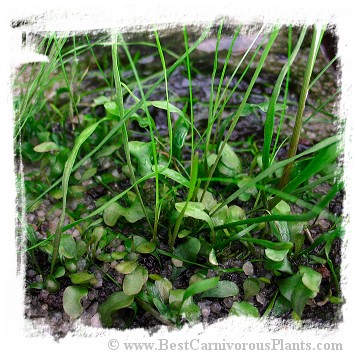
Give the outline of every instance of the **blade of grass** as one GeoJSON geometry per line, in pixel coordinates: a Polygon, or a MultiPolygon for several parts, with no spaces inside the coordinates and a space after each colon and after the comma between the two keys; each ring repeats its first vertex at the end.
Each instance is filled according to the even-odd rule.
{"type": "MultiPolygon", "coordinates": [[[[296,118],[291,139],[290,146],[288,153],[288,159],[296,155],[300,134],[302,126],[302,118],[308,94],[308,88],[317,55],[319,47],[324,31],[324,29],[321,29],[316,25],[314,29],[311,46],[307,63],[300,97],[296,118]]],[[[282,189],[288,182],[292,167],[292,161],[284,169],[283,174],[281,178],[278,186],[282,189]]],[[[270,203],[270,209],[272,209],[277,203],[276,199],[275,201],[270,203]]]]}
{"type": "Polygon", "coordinates": [[[177,219],[175,224],[173,233],[170,242],[169,241],[170,250],[172,250],[174,246],[184,215],[185,212],[188,204],[192,198],[195,190],[197,181],[198,173],[198,152],[196,152],[192,162],[191,168],[190,181],[190,185],[186,202],[177,219]]]}
{"type": "MultiPolygon", "coordinates": [[[[120,121],[123,121],[124,115],[124,107],[122,89],[120,73],[118,66],[118,61],[117,34],[112,34],[112,53],[113,69],[113,73],[116,90],[117,102],[119,110],[120,116],[120,121]]],[[[128,134],[127,130],[126,123],[125,120],[122,125],[122,132],[123,142],[126,160],[129,168],[131,179],[132,177],[133,182],[136,182],[136,178],[134,173],[134,169],[132,165],[129,148],[128,139],[128,134]]],[[[147,221],[154,236],[154,230],[152,226],[145,206],[140,192],[137,184],[134,189],[139,201],[147,221]]]]}
{"type": "Polygon", "coordinates": [[[307,31],[307,27],[303,26],[299,39],[292,53],[287,62],[283,67],[278,77],[273,90],[269,103],[268,109],[266,115],[264,126],[264,140],[262,156],[263,169],[266,170],[270,165],[270,151],[273,134],[274,127],[275,107],[281,90],[282,84],[286,75],[295,59],[299,51],[302,44],[307,31]]]}
{"type": "Polygon", "coordinates": [[[67,160],[64,168],[62,182],[63,180],[63,193],[62,210],[60,218],[55,232],[55,236],[53,244],[53,252],[50,273],[52,276],[57,261],[60,241],[66,210],[67,195],[68,191],[69,180],[72,170],[75,161],[81,146],[91,135],[94,132],[101,122],[102,122],[108,119],[104,118],[96,123],[92,124],[82,131],[75,141],[74,146],[67,160]]]}
{"type": "Polygon", "coordinates": [[[214,82],[217,69],[218,61],[219,45],[221,37],[223,26],[223,21],[221,21],[217,35],[217,37],[213,67],[211,83],[210,92],[209,102],[208,117],[208,125],[206,131],[206,135],[204,155],[204,158],[205,168],[207,172],[207,157],[209,153],[210,149],[210,140],[211,138],[214,121],[213,113],[214,93],[214,82]]]}
{"type": "Polygon", "coordinates": [[[241,103],[234,117],[227,133],[223,142],[222,143],[214,163],[209,171],[209,176],[208,174],[209,179],[206,183],[202,194],[201,199],[202,200],[206,192],[210,182],[210,178],[212,177],[215,170],[221,157],[223,150],[231,135],[237,123],[245,105],[248,99],[252,89],[257,79],[265,61],[270,50],[278,34],[279,30],[277,27],[272,32],[270,36],[269,40],[265,48],[249,85],[241,103]]]}
{"type": "Polygon", "coordinates": [[[189,47],[188,36],[187,30],[185,25],[184,27],[184,41],[185,45],[186,61],[186,66],[188,79],[189,87],[189,98],[190,114],[190,118],[191,126],[190,124],[191,132],[191,163],[193,162],[194,152],[194,128],[195,130],[194,117],[193,98],[192,85],[191,70],[190,57],[188,51],[189,47]]]}

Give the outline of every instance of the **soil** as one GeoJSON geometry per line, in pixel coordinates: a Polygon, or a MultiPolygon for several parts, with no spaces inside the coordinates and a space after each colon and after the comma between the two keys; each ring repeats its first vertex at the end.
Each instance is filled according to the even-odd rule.
{"type": "MultiPolygon", "coordinates": [[[[37,323],[48,325],[55,339],[63,337],[73,328],[73,324],[67,314],[63,312],[62,301],[64,289],[70,284],[70,279],[61,279],[61,290],[53,295],[45,290],[27,289],[25,301],[25,317],[37,323]]],[[[100,327],[97,317],[97,308],[109,295],[118,290],[117,285],[105,277],[104,272],[109,273],[119,285],[124,277],[114,269],[114,264],[102,263],[101,266],[91,268],[99,282],[97,286],[90,289],[87,297],[82,300],[84,312],[80,319],[83,324],[95,327],[100,327]]],[[[200,71],[194,78],[194,84],[197,88],[194,94],[199,100],[195,109],[195,121],[201,129],[205,126],[209,108],[203,104],[208,102],[211,83],[210,59],[206,52],[197,50],[192,59],[200,71]]],[[[278,72],[285,61],[285,50],[287,54],[287,37],[284,31],[272,51],[272,54],[259,79],[248,102],[257,103],[265,101],[264,93],[270,94],[269,83],[274,83],[278,72]]],[[[201,309],[201,322],[209,324],[227,317],[228,312],[234,301],[241,301],[243,297],[242,284],[248,275],[239,273],[226,273],[222,278],[235,282],[239,286],[240,294],[236,297],[221,299],[203,299],[197,303],[201,309]]],[[[224,268],[241,267],[247,261],[251,262],[254,272],[249,276],[266,277],[271,280],[271,284],[264,284],[259,294],[250,301],[263,314],[276,291],[272,273],[264,269],[262,262],[258,262],[258,252],[244,260],[233,258],[227,259],[223,264],[224,268]]],[[[337,305],[328,303],[324,305],[318,304],[324,295],[328,293],[330,277],[324,269],[320,298],[305,307],[303,320],[328,325],[341,322],[341,308],[337,305]]],[[[252,136],[260,149],[263,143],[263,122],[266,113],[241,118],[231,140],[245,141],[252,136]]],[[[27,222],[33,225],[39,238],[45,238],[48,230],[53,234],[59,215],[48,214],[53,202],[46,198],[37,210],[27,215],[27,222]]],[[[316,142],[335,133],[339,130],[338,124],[329,120],[322,123],[311,121],[303,128],[299,150],[305,150],[316,142]]],[[[325,85],[321,88],[316,86],[312,90],[306,112],[310,115],[312,106],[328,97],[336,86],[337,73],[332,69],[326,72],[325,85]]],[[[169,278],[172,271],[171,259],[161,255],[162,265],[151,255],[140,256],[139,263],[146,267],[150,273],[159,274],[169,278]]],[[[188,96],[188,84],[183,67],[179,67],[169,78],[170,91],[177,97],[188,96]]],[[[293,79],[290,96],[296,104],[307,52],[307,41],[295,66],[296,70],[292,73],[293,79]]],[[[74,199],[68,203],[74,207],[82,200],[87,207],[93,206],[96,200],[110,192],[106,187],[97,184],[87,190],[83,198],[74,199]]],[[[154,332],[162,323],[142,309],[138,309],[137,315],[129,328],[145,327],[154,332]]],[[[27,287],[35,282],[41,281],[41,277],[29,255],[27,261],[25,281],[27,287]]],[[[162,136],[167,133],[165,113],[153,109],[151,113],[162,136]]],[[[174,281],[174,288],[186,288],[190,277],[194,274],[196,268],[190,267],[174,281]]],[[[329,203],[329,211],[340,216],[342,213],[343,191],[329,203]]],[[[332,246],[331,257],[338,268],[341,262],[341,245],[339,240],[332,246]]],[[[35,258],[45,274],[49,270],[49,263],[46,254],[36,251],[35,258]]],[[[310,229],[313,239],[327,231],[328,227],[317,220],[310,229]]],[[[130,316],[129,311],[123,310],[115,319],[115,328],[123,328],[130,316]]],[[[122,234],[144,234],[146,227],[141,227],[137,233],[136,227],[125,225],[122,234]]],[[[163,84],[152,96],[151,100],[159,100],[166,94],[163,84]]],[[[316,65],[315,74],[324,66],[327,60],[320,55],[316,65]]],[[[154,61],[140,64],[143,69],[154,72],[154,61]]],[[[288,118],[283,136],[289,135],[292,129],[292,119],[288,118]]],[[[162,43],[169,47],[173,34],[169,33],[162,37],[162,43]]],[[[104,172],[114,171],[114,162],[107,159],[104,172]]],[[[115,192],[129,186],[129,181],[119,183],[121,187],[110,186],[115,192]]],[[[83,84],[84,89],[96,85],[86,78],[83,84]]],[[[242,92],[248,84],[247,78],[239,84],[242,92]]],[[[136,139],[144,139],[144,135],[135,128],[136,132],[136,139]]],[[[236,105],[241,101],[237,96],[231,102],[236,105]]],[[[227,109],[222,116],[229,116],[233,111],[227,109]]],[[[286,150],[280,150],[279,157],[286,156],[286,150]]],[[[103,109],[100,105],[96,109],[98,116],[103,109]]],[[[233,66],[239,57],[237,53],[233,58],[233,66]]],[[[290,319],[291,315],[287,314],[279,318],[290,319]]],[[[83,98],[82,102],[89,102],[91,98],[83,98]]],[[[75,235],[79,234],[73,228],[70,232],[75,235]]],[[[291,113],[295,113],[297,108],[291,108],[291,113]]],[[[148,59],[150,53],[144,53],[148,59]]],[[[218,86],[219,78],[215,82],[218,86]]],[[[127,101],[126,105],[133,104],[127,101]]],[[[118,240],[115,244],[121,244],[118,240]]]]}

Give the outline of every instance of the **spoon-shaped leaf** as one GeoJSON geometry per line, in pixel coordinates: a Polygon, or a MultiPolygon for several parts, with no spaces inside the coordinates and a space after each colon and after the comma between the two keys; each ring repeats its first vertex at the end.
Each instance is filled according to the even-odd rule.
{"type": "Polygon", "coordinates": [[[42,153],[52,151],[59,151],[60,149],[60,148],[56,143],[52,142],[44,142],[34,147],[33,150],[36,152],[42,153]]]}
{"type": "Polygon", "coordinates": [[[126,295],[123,291],[119,291],[110,295],[104,303],[99,306],[98,311],[99,312],[102,324],[105,327],[109,327],[113,325],[112,314],[119,310],[127,307],[131,305],[134,299],[134,296],[130,296],[126,295]]]}
{"type": "Polygon", "coordinates": [[[106,224],[107,225],[111,227],[115,225],[118,219],[121,215],[122,214],[121,210],[121,206],[118,203],[114,202],[112,204],[105,209],[103,216],[104,221],[106,224]]]}
{"type": "Polygon", "coordinates": [[[148,278],[148,271],[144,268],[140,266],[138,266],[133,272],[125,276],[123,283],[123,292],[127,295],[135,295],[139,293],[144,285],[148,278]]]}
{"type": "Polygon", "coordinates": [[[224,298],[238,295],[239,291],[239,289],[237,285],[233,282],[229,281],[219,281],[217,285],[213,288],[208,290],[201,294],[200,299],[207,298],[207,297],[212,298],[224,298]]]}
{"type": "Polygon", "coordinates": [[[322,277],[320,273],[313,270],[313,269],[304,266],[300,266],[299,270],[302,275],[302,281],[305,286],[309,289],[315,293],[318,293],[322,277]]]}
{"type": "Polygon", "coordinates": [[[244,296],[244,300],[248,300],[259,293],[260,289],[260,285],[257,279],[253,278],[247,278],[243,283],[244,296]]]}
{"type": "Polygon", "coordinates": [[[68,286],[65,290],[63,296],[63,307],[65,312],[72,318],[77,318],[81,315],[83,311],[83,307],[81,305],[80,300],[85,296],[88,294],[88,289],[78,286],[68,286]]]}
{"type": "Polygon", "coordinates": [[[229,315],[230,316],[242,316],[255,317],[255,318],[259,317],[259,312],[257,308],[249,303],[245,301],[240,301],[242,302],[234,302],[230,310],[229,315]]]}

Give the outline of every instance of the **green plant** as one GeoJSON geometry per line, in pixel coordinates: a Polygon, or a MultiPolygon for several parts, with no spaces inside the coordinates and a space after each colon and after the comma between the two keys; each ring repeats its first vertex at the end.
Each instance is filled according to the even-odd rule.
{"type": "Polygon", "coordinates": [[[293,131],[289,138],[283,134],[283,124],[289,120],[288,111],[296,106],[288,96],[292,79],[292,70],[310,31],[307,27],[297,30],[289,26],[287,60],[279,71],[274,82],[265,84],[273,89],[253,103],[253,93],[261,78],[273,47],[284,29],[276,27],[263,35],[261,29],[238,63],[231,65],[233,49],[242,27],[235,29],[225,58],[219,50],[225,26],[222,21],[217,28],[212,72],[209,76],[209,96],[200,100],[195,83],[200,72],[193,57],[197,48],[210,34],[208,27],[191,46],[187,27],[183,29],[182,49],[168,49],[157,31],[152,32],[153,42],[132,43],[122,34],[114,34],[91,43],[89,36],[58,39],[52,34],[40,42],[39,50],[49,54],[49,64],[39,66],[37,75],[33,74],[36,89],[31,85],[17,99],[16,141],[18,153],[29,167],[25,182],[28,213],[36,213],[48,198],[52,202],[50,213],[60,211],[54,230],[45,229],[40,237],[41,222],[36,225],[27,224],[28,238],[27,250],[31,263],[44,280],[30,284],[29,288],[46,289],[52,294],[64,288],[63,309],[72,319],[78,318],[85,311],[80,301],[100,285],[100,279],[115,286],[115,290],[100,305],[98,311],[104,327],[114,326],[120,311],[128,312],[127,327],[143,309],[165,325],[179,327],[185,322],[194,323],[202,319],[200,303],[207,299],[234,299],[228,308],[228,315],[259,317],[262,312],[253,304],[266,285],[272,285],[276,291],[263,315],[281,315],[291,311],[295,319],[301,319],[308,301],[321,297],[334,304],[341,302],[340,277],[335,261],[335,243],[341,236],[341,217],[330,212],[328,206],[342,190],[341,170],[336,170],[341,138],[337,135],[328,136],[297,153],[302,127],[325,108],[330,99],[317,106],[307,102],[309,92],[331,65],[327,64],[318,74],[314,74],[315,63],[324,29],[314,28],[295,118],[291,124],[293,131]],[[263,117],[262,135],[237,136],[242,119],[263,117]],[[135,46],[143,50],[150,50],[160,67],[147,75],[142,68],[143,58],[135,46]],[[46,103],[30,108],[29,103],[46,93],[56,79],[61,89],[46,103]],[[309,231],[321,219],[329,225],[327,231],[313,239],[309,231]],[[187,84],[185,94],[180,94],[172,82],[179,70],[187,84]],[[235,260],[247,261],[259,269],[255,272],[235,266],[235,260]],[[48,257],[47,265],[41,266],[36,257],[41,253],[48,257]],[[86,89],[84,84],[93,78],[100,84],[86,89]],[[206,121],[199,119],[198,111],[207,107],[206,121]],[[316,108],[307,119],[303,118],[305,108],[316,108]],[[323,278],[319,267],[329,270],[329,277],[323,278]],[[229,274],[236,274],[240,280],[231,282],[229,274]],[[279,154],[289,146],[287,158],[279,154]],[[176,283],[186,276],[183,288],[176,283]],[[56,123],[61,124],[59,132],[53,129],[56,123]],[[110,53],[105,51],[110,40],[110,53]],[[261,37],[255,50],[254,44],[261,37]]]}

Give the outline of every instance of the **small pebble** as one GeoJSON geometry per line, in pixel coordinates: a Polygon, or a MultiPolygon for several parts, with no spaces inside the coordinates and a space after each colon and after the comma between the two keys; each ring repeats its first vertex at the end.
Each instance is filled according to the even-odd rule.
{"type": "Polygon", "coordinates": [[[36,276],[36,272],[33,270],[28,270],[27,272],[27,276],[28,278],[32,278],[36,276]]]}
{"type": "Polygon", "coordinates": [[[120,273],[117,271],[117,273],[114,278],[115,278],[116,282],[121,285],[123,284],[124,276],[124,274],[120,273]]]}
{"type": "Polygon", "coordinates": [[[254,269],[252,263],[249,261],[245,262],[242,268],[245,274],[248,275],[248,276],[253,274],[254,273],[254,269]]]}
{"type": "Polygon", "coordinates": [[[118,262],[116,261],[112,261],[110,264],[111,268],[115,268],[118,264],[118,262]]]}
{"type": "Polygon", "coordinates": [[[63,321],[65,321],[69,322],[70,320],[70,316],[68,314],[64,313],[63,314],[63,321]]]}
{"type": "Polygon", "coordinates": [[[86,297],[84,297],[81,301],[82,306],[84,309],[85,310],[91,305],[91,301],[86,297]]]}
{"type": "Polygon", "coordinates": [[[206,275],[207,278],[211,278],[217,275],[218,273],[212,269],[209,269],[207,273],[207,277],[206,275]]]}
{"type": "Polygon", "coordinates": [[[46,290],[41,290],[39,296],[40,299],[45,300],[48,298],[49,294],[50,293],[46,290]]]}
{"type": "Polygon", "coordinates": [[[41,275],[36,275],[35,280],[38,282],[43,282],[43,279],[41,275]]]}
{"type": "Polygon", "coordinates": [[[60,331],[64,334],[66,334],[69,330],[70,326],[69,322],[63,322],[63,323],[60,328],[60,331]]]}
{"type": "Polygon", "coordinates": [[[124,245],[119,245],[117,249],[118,252],[122,252],[126,250],[124,249],[126,249],[124,245]]]}
{"type": "Polygon", "coordinates": [[[90,306],[86,311],[89,316],[90,314],[90,317],[94,316],[97,312],[99,304],[97,303],[99,302],[95,302],[90,305],[90,306]]]}
{"type": "Polygon", "coordinates": [[[76,229],[74,229],[72,233],[73,238],[80,238],[80,232],[76,229]]]}
{"type": "Polygon", "coordinates": [[[97,291],[95,290],[91,290],[88,294],[88,298],[92,301],[96,299],[97,299],[98,295],[97,291]]]}
{"type": "Polygon", "coordinates": [[[36,213],[38,218],[44,218],[45,216],[45,212],[41,210],[38,210],[36,213]]]}
{"type": "Polygon", "coordinates": [[[91,318],[90,323],[91,321],[91,326],[97,328],[102,328],[102,324],[101,322],[99,313],[97,313],[91,318]]]}
{"type": "Polygon", "coordinates": [[[256,298],[257,302],[258,302],[264,306],[266,304],[266,300],[264,296],[265,295],[263,295],[260,293],[256,295],[256,298]]]}
{"type": "Polygon", "coordinates": [[[36,218],[34,214],[27,214],[27,222],[30,223],[34,223],[36,218]]]}
{"type": "Polygon", "coordinates": [[[79,259],[77,263],[77,270],[78,272],[82,272],[85,268],[86,267],[86,263],[85,259],[79,259]]]}
{"type": "Polygon", "coordinates": [[[211,309],[209,308],[211,307],[207,306],[205,307],[201,310],[201,314],[204,319],[208,318],[208,317],[210,314],[211,309]]]}
{"type": "Polygon", "coordinates": [[[320,219],[318,223],[319,227],[323,230],[321,231],[327,231],[329,230],[331,226],[330,222],[324,219],[320,219]]]}
{"type": "Polygon", "coordinates": [[[119,173],[117,169],[114,169],[111,174],[113,174],[111,175],[117,178],[121,178],[120,177],[119,173]]]}
{"type": "Polygon", "coordinates": [[[214,302],[213,304],[212,302],[210,309],[211,307],[211,311],[215,314],[219,314],[221,311],[221,307],[219,303],[218,302],[214,302]]]}
{"type": "Polygon", "coordinates": [[[110,263],[104,262],[106,263],[102,264],[101,268],[103,272],[108,272],[108,271],[110,268],[110,263]]]}
{"type": "Polygon", "coordinates": [[[53,314],[51,318],[51,323],[54,324],[58,324],[63,320],[63,316],[62,313],[58,312],[57,312],[53,314]]]}
{"type": "Polygon", "coordinates": [[[80,321],[83,325],[90,326],[91,324],[91,320],[92,316],[89,316],[85,311],[80,317],[80,321]]]}
{"type": "Polygon", "coordinates": [[[111,165],[111,160],[110,160],[106,158],[102,161],[101,165],[102,169],[108,169],[111,165]]]}
{"type": "Polygon", "coordinates": [[[41,307],[42,310],[47,311],[48,311],[48,304],[43,304],[41,307]]]}
{"type": "Polygon", "coordinates": [[[223,300],[224,305],[228,308],[231,308],[233,304],[233,299],[229,297],[228,297],[224,299],[223,300]]]}

